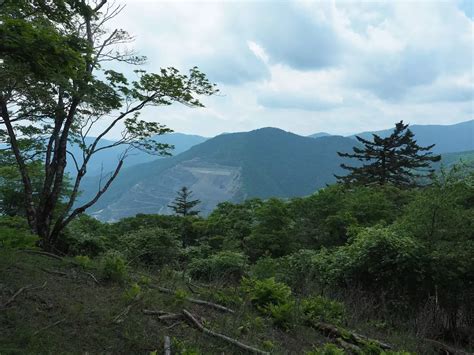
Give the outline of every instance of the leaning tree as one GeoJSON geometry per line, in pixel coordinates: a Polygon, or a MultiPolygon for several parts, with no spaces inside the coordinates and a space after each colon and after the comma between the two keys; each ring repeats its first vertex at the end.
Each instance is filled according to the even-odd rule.
{"type": "Polygon", "coordinates": [[[435,144],[425,147],[419,146],[414,138],[414,134],[403,121],[396,123],[394,131],[388,136],[384,138],[376,134],[372,134],[373,138],[371,141],[358,136],[355,138],[363,145],[353,147],[353,153],[344,153],[338,152],[338,156],[356,159],[363,163],[359,166],[349,166],[345,164],[341,164],[342,168],[349,171],[349,174],[345,176],[336,176],[340,182],[345,184],[368,185],[383,185],[390,184],[401,187],[407,187],[420,185],[430,175],[435,171],[431,167],[431,163],[439,161],[441,156],[432,154],[431,150],[435,144]]]}
{"type": "Polygon", "coordinates": [[[123,29],[107,29],[109,21],[119,14],[123,7],[103,0],[5,0],[0,2],[0,107],[0,143],[12,152],[21,178],[26,216],[31,230],[39,236],[43,248],[53,250],[56,241],[68,223],[95,203],[105,192],[119,173],[126,157],[132,150],[137,149],[157,154],[169,154],[171,146],[157,142],[153,137],[172,131],[161,124],[140,119],[139,114],[146,106],[166,106],[176,102],[192,107],[201,107],[200,96],[214,94],[217,90],[195,66],[186,76],[174,68],[161,69],[158,73],[148,73],[139,69],[134,70],[135,80],[130,80],[122,73],[112,69],[124,64],[139,66],[145,62],[145,58],[137,55],[126,46],[133,38],[123,29]],[[118,159],[115,170],[102,177],[96,193],[86,202],[78,206],[76,202],[88,164],[97,152],[124,145],[123,153],[118,159]],[[62,193],[66,179],[65,167],[69,163],[75,167],[70,189],[66,199],[62,193]],[[32,162],[39,162],[44,170],[39,189],[33,182],[31,166],[38,166],[32,162]],[[122,129],[120,139],[110,144],[102,144],[104,137],[118,126],[122,129]],[[81,148],[79,156],[70,150],[72,144],[81,148]],[[91,141],[86,139],[92,132],[97,136],[91,141]]]}

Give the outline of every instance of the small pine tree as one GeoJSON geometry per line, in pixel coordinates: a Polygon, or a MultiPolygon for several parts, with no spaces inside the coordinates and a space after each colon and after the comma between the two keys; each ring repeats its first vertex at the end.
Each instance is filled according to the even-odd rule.
{"type": "Polygon", "coordinates": [[[179,215],[184,217],[189,216],[197,215],[200,211],[196,210],[192,210],[195,206],[201,203],[201,201],[197,199],[195,200],[191,200],[192,192],[187,187],[183,186],[177,193],[177,197],[175,199],[168,207],[172,209],[176,215],[179,215]]]}
{"type": "Polygon", "coordinates": [[[396,124],[393,132],[390,136],[383,138],[373,133],[373,141],[367,140],[357,136],[356,137],[359,142],[363,144],[363,148],[353,147],[354,154],[337,152],[339,156],[344,157],[353,158],[366,163],[359,167],[354,167],[341,164],[341,167],[349,171],[349,174],[345,176],[339,176],[335,175],[339,181],[345,184],[370,185],[380,185],[391,184],[402,187],[415,186],[419,185],[423,178],[427,177],[433,173],[435,169],[431,169],[431,163],[439,161],[442,157],[439,155],[433,155],[430,151],[434,146],[434,144],[426,147],[419,146],[414,138],[414,134],[408,129],[408,125],[401,121],[396,124]]]}

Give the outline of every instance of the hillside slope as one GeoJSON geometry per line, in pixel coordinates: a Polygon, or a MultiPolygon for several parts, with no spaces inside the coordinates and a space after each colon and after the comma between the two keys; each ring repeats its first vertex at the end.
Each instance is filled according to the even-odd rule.
{"type": "MultiPolygon", "coordinates": [[[[98,261],[92,259],[86,268],[72,258],[55,258],[16,251],[0,250],[0,354],[138,354],[163,353],[165,337],[169,336],[172,354],[249,354],[240,347],[209,334],[205,334],[184,316],[184,310],[190,313],[200,325],[268,354],[302,354],[329,343],[340,343],[333,335],[309,326],[298,325],[291,329],[285,330],[263,317],[248,303],[226,305],[227,312],[209,306],[209,301],[223,303],[216,300],[219,296],[224,299],[224,286],[220,283],[203,286],[187,284],[179,273],[171,274],[167,268],[148,273],[129,268],[126,279],[118,283],[104,278],[98,261]],[[168,320],[159,317],[164,314],[171,316],[168,320]]],[[[434,349],[413,339],[402,331],[381,331],[376,327],[362,322],[355,327],[366,334],[389,343],[397,349],[405,349],[428,354],[436,353],[434,349]]],[[[239,296],[239,289],[226,299],[242,302],[239,296]]],[[[350,335],[349,329],[332,327],[350,335]]]]}
{"type": "MultiPolygon", "coordinates": [[[[246,198],[290,197],[307,195],[324,186],[335,181],[334,175],[342,172],[339,166],[343,159],[337,156],[337,151],[350,151],[354,143],[352,139],[337,136],[323,137],[315,139],[300,136],[274,128],[264,128],[254,131],[221,135],[193,147],[189,150],[177,156],[140,165],[124,170],[110,189],[90,212],[99,219],[109,221],[141,213],[169,213],[168,204],[175,196],[176,190],[183,186],[189,187],[202,202],[200,209],[206,215],[221,201],[240,201],[246,198]]],[[[82,198],[87,198],[97,185],[97,180],[89,179],[82,198]]]]}

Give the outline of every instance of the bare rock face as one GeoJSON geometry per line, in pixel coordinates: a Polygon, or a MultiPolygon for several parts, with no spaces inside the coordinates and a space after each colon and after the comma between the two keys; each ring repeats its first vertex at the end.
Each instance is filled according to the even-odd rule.
{"type": "Polygon", "coordinates": [[[193,197],[202,201],[198,208],[203,216],[210,213],[218,203],[226,201],[233,201],[239,193],[242,187],[241,176],[241,168],[210,163],[199,158],[195,158],[190,160],[184,161],[165,170],[158,175],[139,182],[123,193],[121,197],[105,208],[95,212],[91,215],[103,221],[113,222],[125,217],[132,216],[138,213],[151,214],[172,214],[168,206],[174,199],[178,190],[183,186],[188,187],[193,193],[193,197]]]}

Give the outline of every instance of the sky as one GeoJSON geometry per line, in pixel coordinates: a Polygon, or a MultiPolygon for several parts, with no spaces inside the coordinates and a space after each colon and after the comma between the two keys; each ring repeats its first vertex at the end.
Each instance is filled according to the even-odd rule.
{"type": "Polygon", "coordinates": [[[118,0],[127,6],[110,26],[123,28],[136,37],[133,49],[148,58],[145,70],[156,73],[161,67],[173,66],[183,71],[197,65],[220,90],[219,95],[202,98],[205,108],[192,108],[179,106],[147,108],[141,118],[165,124],[177,132],[213,136],[225,132],[247,131],[263,127],[276,127],[302,135],[324,132],[346,135],[363,131],[389,128],[401,120],[413,124],[451,124],[474,118],[474,0],[366,1],[280,1],[276,0],[202,1],[118,0]]]}

